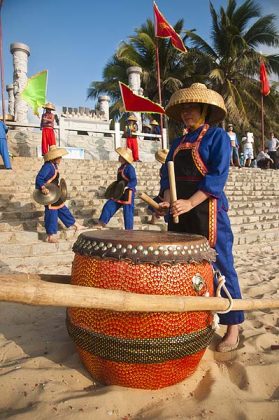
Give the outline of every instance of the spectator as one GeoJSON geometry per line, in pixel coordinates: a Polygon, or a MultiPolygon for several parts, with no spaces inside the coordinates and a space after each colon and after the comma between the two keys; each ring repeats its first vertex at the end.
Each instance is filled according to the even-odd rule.
{"type": "Polygon", "coordinates": [[[41,125],[40,125],[42,132],[42,153],[43,157],[49,150],[51,146],[56,145],[56,142],[54,130],[54,122],[55,120],[57,124],[57,119],[58,117],[51,112],[55,110],[55,106],[51,103],[49,102],[43,106],[44,112],[42,115],[41,120],[41,125]]]}
{"type": "Polygon", "coordinates": [[[270,140],[267,141],[267,143],[268,153],[273,162],[271,168],[274,169],[278,169],[278,164],[277,151],[279,148],[279,140],[275,137],[273,132],[270,132],[270,140]]]}
{"type": "Polygon", "coordinates": [[[241,151],[240,156],[239,160],[240,158],[240,164],[242,168],[244,165],[244,153],[242,152],[241,151]]]}
{"type": "Polygon", "coordinates": [[[246,167],[250,167],[252,159],[254,159],[253,145],[254,143],[254,137],[252,132],[247,132],[247,136],[243,137],[242,139],[244,158],[244,166],[246,167]]]}
{"type": "Polygon", "coordinates": [[[125,125],[124,136],[125,136],[127,140],[127,144],[126,145],[132,152],[133,159],[136,163],[136,161],[140,161],[139,159],[138,142],[137,137],[132,133],[136,133],[138,130],[137,118],[132,115],[128,117],[126,127],[125,125]]]}
{"type": "MultiPolygon", "coordinates": [[[[161,135],[161,129],[159,124],[155,119],[153,120],[152,120],[150,124],[151,124],[152,129],[151,133],[155,135],[161,135]]],[[[158,138],[154,138],[154,140],[160,141],[160,139],[158,138]]]]}
{"type": "Polygon", "coordinates": [[[271,165],[271,164],[275,163],[268,153],[268,147],[266,147],[264,151],[260,151],[258,154],[256,158],[257,163],[257,167],[261,168],[262,169],[270,169],[271,165]]]}
{"type": "Polygon", "coordinates": [[[239,145],[238,140],[236,134],[233,130],[233,126],[232,124],[228,124],[228,130],[227,132],[230,138],[231,144],[231,166],[234,166],[241,167],[239,157],[238,148],[239,150],[239,145]]]}

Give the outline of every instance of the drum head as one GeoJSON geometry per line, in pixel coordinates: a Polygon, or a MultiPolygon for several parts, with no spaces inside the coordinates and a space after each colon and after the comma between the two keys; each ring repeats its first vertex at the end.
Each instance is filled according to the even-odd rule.
{"type": "Polygon", "coordinates": [[[109,199],[113,199],[118,200],[120,199],[124,192],[125,186],[125,181],[114,181],[113,183],[109,185],[105,192],[105,198],[109,199]]]}
{"type": "Polygon", "coordinates": [[[48,194],[43,194],[40,189],[35,189],[33,193],[33,199],[38,203],[42,205],[49,205],[54,203],[57,202],[61,195],[61,191],[59,187],[58,186],[52,183],[46,184],[46,188],[50,191],[49,192],[48,194]]]}
{"type": "Polygon", "coordinates": [[[66,182],[64,178],[61,178],[59,185],[61,192],[60,200],[64,202],[67,200],[67,187],[66,182]]]}
{"type": "Polygon", "coordinates": [[[134,231],[126,230],[124,235],[122,231],[97,231],[93,230],[82,233],[74,245],[73,250],[74,252],[82,255],[95,256],[103,258],[122,259],[126,259],[138,263],[146,262],[159,264],[164,263],[174,264],[176,263],[199,262],[206,260],[210,262],[215,260],[215,251],[211,249],[206,238],[200,235],[195,235],[183,233],[166,232],[134,231]]]}

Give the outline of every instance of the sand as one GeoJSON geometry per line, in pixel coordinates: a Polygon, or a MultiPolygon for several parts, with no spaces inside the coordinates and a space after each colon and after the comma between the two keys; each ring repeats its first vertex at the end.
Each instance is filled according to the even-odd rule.
{"type": "MultiPolygon", "coordinates": [[[[191,377],[174,386],[155,391],[141,390],[96,384],[83,367],[65,327],[65,308],[34,307],[10,303],[0,303],[0,358],[1,370],[0,393],[0,418],[27,419],[120,419],[209,419],[220,420],[237,419],[256,420],[260,419],[279,420],[279,349],[271,348],[279,344],[278,331],[279,331],[278,310],[265,310],[246,313],[246,322],[242,324],[239,350],[225,360],[214,352],[214,345],[224,330],[219,330],[196,371],[191,377]]],[[[279,281],[279,257],[254,251],[236,258],[236,266],[240,278],[243,296],[247,298],[279,297],[278,287],[279,281]]]]}

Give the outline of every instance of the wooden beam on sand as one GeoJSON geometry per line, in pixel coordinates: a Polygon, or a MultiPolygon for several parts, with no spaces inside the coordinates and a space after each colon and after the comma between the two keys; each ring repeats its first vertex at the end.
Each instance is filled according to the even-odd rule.
{"type": "MultiPolygon", "coordinates": [[[[213,297],[193,297],[157,295],[149,295],[132,293],[116,290],[112,290],[58,283],[54,280],[61,280],[61,276],[47,276],[52,282],[41,280],[45,276],[41,275],[8,274],[6,275],[0,275],[0,301],[14,302],[34,305],[104,309],[123,312],[127,311],[150,312],[175,312],[198,311],[222,311],[227,309],[229,305],[229,301],[225,298],[213,297]]],[[[243,310],[247,311],[272,308],[279,308],[279,299],[234,299],[233,310],[243,310]]],[[[64,276],[65,281],[70,276],[64,276]]]]}

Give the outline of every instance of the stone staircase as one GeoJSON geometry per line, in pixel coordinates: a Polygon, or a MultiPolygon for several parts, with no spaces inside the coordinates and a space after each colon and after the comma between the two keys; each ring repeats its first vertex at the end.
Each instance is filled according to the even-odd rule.
{"type": "MultiPolygon", "coordinates": [[[[42,163],[41,159],[19,157],[13,159],[13,171],[0,170],[0,272],[8,272],[69,273],[73,255],[71,248],[77,237],[72,229],[64,229],[61,224],[59,233],[60,239],[58,244],[51,244],[44,242],[45,234],[43,223],[44,208],[33,201],[34,179],[42,163]]],[[[231,169],[226,191],[230,202],[230,216],[235,237],[235,255],[242,253],[248,254],[256,248],[263,251],[279,250],[279,171],[251,169],[231,169]]],[[[65,159],[60,166],[60,173],[67,181],[69,196],[67,205],[80,222],[88,226],[92,218],[97,219],[105,201],[103,196],[105,189],[115,178],[118,162],[86,160],[82,161],[65,159]]],[[[143,191],[152,197],[158,193],[158,179],[159,163],[135,163],[138,180],[137,191],[143,191]]],[[[143,202],[136,198],[135,223],[135,229],[150,230],[165,230],[166,226],[161,220],[155,225],[148,224],[150,217],[143,202]]],[[[108,228],[123,228],[122,210],[110,221],[108,228]]]]}

